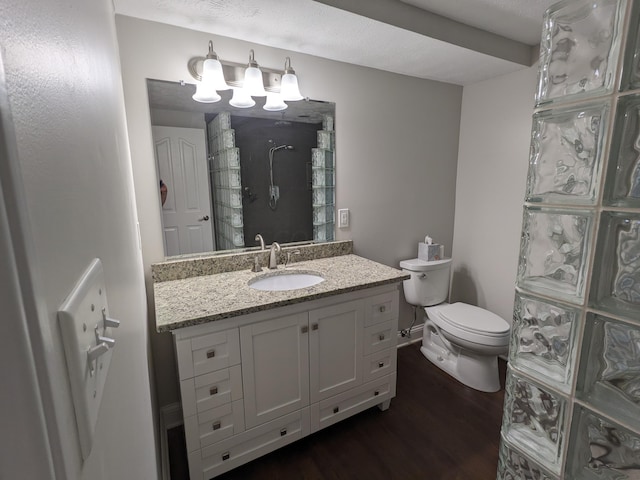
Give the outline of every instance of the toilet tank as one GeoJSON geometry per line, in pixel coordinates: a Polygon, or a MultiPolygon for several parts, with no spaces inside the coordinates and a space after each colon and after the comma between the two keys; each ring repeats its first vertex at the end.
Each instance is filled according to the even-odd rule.
{"type": "Polygon", "coordinates": [[[400,262],[400,266],[404,273],[410,274],[411,278],[403,281],[403,286],[405,298],[409,304],[417,306],[429,306],[438,304],[443,302],[447,299],[449,286],[451,262],[451,258],[432,261],[425,261],[418,258],[406,260],[400,262]]]}

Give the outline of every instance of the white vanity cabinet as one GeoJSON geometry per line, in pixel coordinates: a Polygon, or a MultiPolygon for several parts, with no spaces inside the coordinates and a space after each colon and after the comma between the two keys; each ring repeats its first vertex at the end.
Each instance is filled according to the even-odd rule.
{"type": "Polygon", "coordinates": [[[397,283],[328,297],[173,331],[177,355],[191,480],[207,480],[327,426],[373,406],[386,409],[395,395],[397,327],[399,294],[397,283]]]}

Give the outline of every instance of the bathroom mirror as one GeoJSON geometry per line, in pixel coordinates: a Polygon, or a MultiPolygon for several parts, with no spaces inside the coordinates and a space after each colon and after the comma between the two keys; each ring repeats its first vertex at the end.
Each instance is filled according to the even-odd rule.
{"type": "Polygon", "coordinates": [[[267,244],[277,242],[282,244],[330,241],[334,239],[335,133],[335,103],[315,100],[290,101],[286,110],[274,112],[263,110],[265,98],[254,98],[256,105],[250,108],[236,108],[228,105],[233,91],[219,92],[223,100],[215,103],[200,103],[192,100],[196,85],[148,79],[147,84],[156,163],[160,192],[165,255],[170,256],[255,248],[255,235],[260,233],[267,244]]]}

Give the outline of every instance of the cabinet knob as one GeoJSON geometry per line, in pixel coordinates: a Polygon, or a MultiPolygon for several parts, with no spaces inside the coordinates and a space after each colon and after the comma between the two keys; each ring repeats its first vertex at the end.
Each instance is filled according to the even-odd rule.
{"type": "Polygon", "coordinates": [[[382,341],[385,339],[385,334],[380,334],[379,336],[379,340],[382,341]]]}
{"type": "Polygon", "coordinates": [[[220,429],[221,427],[221,422],[219,421],[217,421],[212,424],[212,428],[214,431],[220,429]]]}
{"type": "Polygon", "coordinates": [[[285,436],[287,433],[287,428],[285,427],[280,430],[280,434],[281,436],[285,436]]]}
{"type": "Polygon", "coordinates": [[[308,326],[305,326],[301,327],[301,333],[307,333],[309,329],[308,326]]]}
{"type": "Polygon", "coordinates": [[[379,307],[379,312],[384,313],[386,311],[386,307],[387,306],[383,305],[379,307]]]}
{"type": "Polygon", "coordinates": [[[207,351],[206,356],[209,359],[215,357],[215,350],[212,349],[212,350],[207,351]]]}
{"type": "Polygon", "coordinates": [[[218,387],[216,386],[212,387],[211,387],[209,391],[210,395],[214,395],[218,393],[218,387]]]}
{"type": "Polygon", "coordinates": [[[230,453],[229,451],[222,453],[222,460],[225,461],[229,459],[230,457],[230,453]]]}
{"type": "Polygon", "coordinates": [[[333,413],[335,414],[339,412],[339,406],[337,406],[333,408],[333,413]]]}
{"type": "Polygon", "coordinates": [[[312,323],[312,330],[318,330],[319,326],[318,323],[314,323],[313,325],[312,323]]]}
{"type": "Polygon", "coordinates": [[[379,391],[375,390],[377,391],[374,391],[374,396],[378,396],[379,395],[379,391]]]}
{"type": "Polygon", "coordinates": [[[379,362],[378,364],[378,368],[380,368],[384,367],[384,362],[379,362]]]}

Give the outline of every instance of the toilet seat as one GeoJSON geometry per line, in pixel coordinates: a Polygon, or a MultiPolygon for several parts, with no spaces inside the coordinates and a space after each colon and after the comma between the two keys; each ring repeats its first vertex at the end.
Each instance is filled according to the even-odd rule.
{"type": "Polygon", "coordinates": [[[505,346],[509,343],[510,326],[504,319],[484,309],[459,302],[457,303],[424,308],[430,318],[438,327],[450,334],[473,343],[492,346],[505,346]]]}

